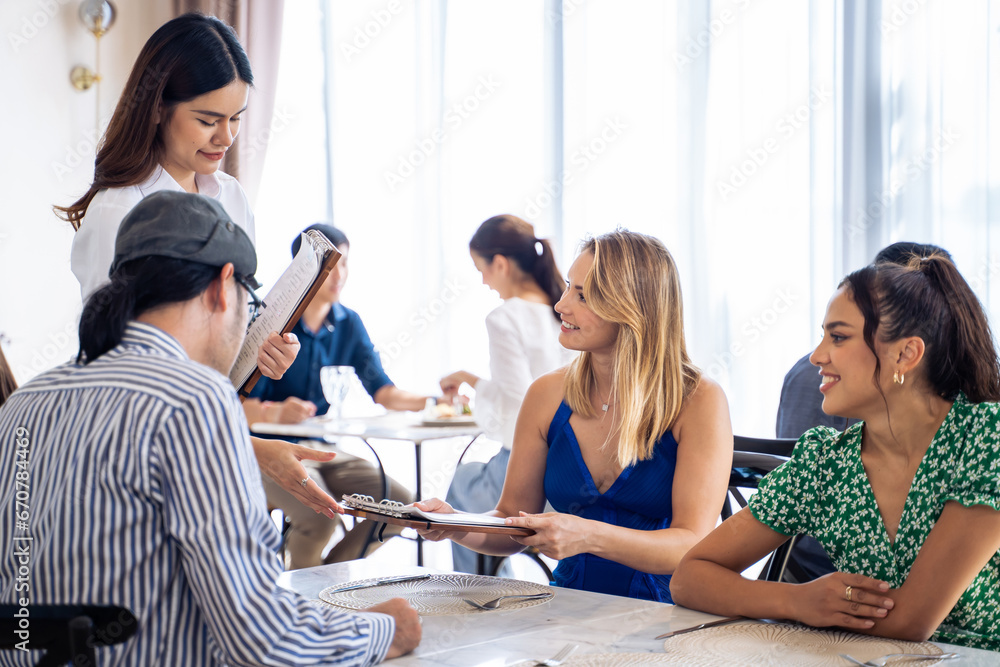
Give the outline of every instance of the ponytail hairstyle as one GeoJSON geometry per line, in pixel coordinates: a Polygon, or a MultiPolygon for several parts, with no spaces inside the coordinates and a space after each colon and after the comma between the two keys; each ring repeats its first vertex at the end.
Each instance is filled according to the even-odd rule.
{"type": "Polygon", "coordinates": [[[872,264],[889,263],[894,263],[905,267],[914,256],[918,258],[927,257],[936,254],[943,256],[947,260],[954,262],[950,253],[942,247],[933,244],[905,241],[893,243],[879,251],[874,259],[872,264]]]}
{"type": "Polygon", "coordinates": [[[111,276],[111,282],[92,294],[85,304],[79,327],[80,350],[76,362],[88,364],[121,343],[127,323],[144,313],[158,307],[189,300],[201,295],[220,274],[220,268],[192,261],[158,256],[148,256],[123,263],[111,276]]]}
{"type": "MultiPolygon", "coordinates": [[[[651,458],[656,444],[677,419],[687,398],[693,393],[701,379],[701,371],[692,364],[687,352],[684,334],[682,297],[678,272],[672,257],[662,242],[651,236],[620,230],[588,240],[580,252],[593,254],[594,262],[583,283],[583,295],[588,306],[599,318],[619,325],[613,356],[611,396],[615,397],[620,415],[618,461],[623,467],[651,458]]],[[[590,398],[596,387],[592,353],[583,351],[569,366],[565,381],[566,403],[584,418],[596,416],[590,398]]]]}
{"type": "Polygon", "coordinates": [[[0,405],[2,405],[6,400],[17,388],[17,383],[1,348],[0,349],[0,405]]]}
{"type": "Polygon", "coordinates": [[[162,131],[177,105],[226,86],[238,79],[249,86],[253,86],[253,77],[248,58],[233,29],[217,18],[196,13],[188,13],[165,23],[146,42],[136,60],[107,129],[100,143],[95,164],[94,180],[86,193],[70,206],[53,206],[56,215],[68,221],[77,231],[96,192],[106,188],[121,188],[139,184],[148,179],[162,159],[164,150],[162,131]],[[154,122],[160,112],[160,123],[154,122]]]}
{"type": "MultiPolygon", "coordinates": [[[[473,236],[469,244],[470,250],[491,263],[496,255],[503,255],[512,261],[526,274],[531,277],[538,287],[547,295],[550,305],[554,307],[561,297],[565,287],[565,281],[556,264],[553,252],[549,241],[536,238],[533,226],[522,219],[512,215],[499,215],[491,218],[482,223],[473,236]]],[[[552,313],[556,320],[560,320],[559,314],[553,309],[552,313]]]]}
{"type": "MultiPolygon", "coordinates": [[[[864,341],[875,354],[875,341],[889,343],[910,336],[921,337],[925,346],[922,374],[931,391],[945,400],[954,400],[959,392],[964,393],[970,402],[1000,401],[1000,365],[991,331],[982,305],[952,262],[939,252],[926,257],[913,257],[906,266],[888,263],[870,265],[847,276],[840,284],[848,290],[864,317],[864,341]]],[[[880,361],[876,352],[875,383],[877,387],[881,369],[880,361]]]]}

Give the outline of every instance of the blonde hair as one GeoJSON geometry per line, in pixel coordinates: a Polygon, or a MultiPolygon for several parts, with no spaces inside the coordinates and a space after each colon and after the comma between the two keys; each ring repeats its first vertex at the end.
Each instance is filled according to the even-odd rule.
{"type": "MultiPolygon", "coordinates": [[[[684,402],[697,386],[702,374],[688,358],[684,335],[682,296],[676,266],[672,257],[662,242],[652,236],[619,230],[586,241],[580,251],[594,254],[593,264],[583,283],[583,295],[590,309],[603,320],[618,324],[618,335],[614,345],[611,395],[615,398],[620,418],[618,460],[623,467],[651,458],[656,443],[678,418],[684,402]]],[[[571,409],[585,418],[597,416],[590,399],[596,385],[591,352],[583,352],[570,364],[565,381],[565,398],[571,409]]]]}

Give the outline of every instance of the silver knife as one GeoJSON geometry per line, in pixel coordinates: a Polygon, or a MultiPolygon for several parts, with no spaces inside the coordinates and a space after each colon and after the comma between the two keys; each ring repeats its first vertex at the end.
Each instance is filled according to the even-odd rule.
{"type": "Polygon", "coordinates": [[[428,574],[421,574],[419,575],[407,575],[384,578],[374,582],[354,584],[338,588],[328,592],[334,593],[378,586],[395,583],[428,579],[434,575],[428,574]]]}
{"type": "Polygon", "coordinates": [[[654,638],[658,640],[706,628],[725,624],[745,619],[745,617],[740,616],[736,616],[705,623],[695,626],[675,631],[667,632],[654,638]]]}

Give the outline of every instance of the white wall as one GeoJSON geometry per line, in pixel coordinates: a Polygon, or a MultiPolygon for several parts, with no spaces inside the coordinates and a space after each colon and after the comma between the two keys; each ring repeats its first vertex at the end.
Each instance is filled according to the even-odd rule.
{"type": "MultiPolygon", "coordinates": [[[[79,286],[69,267],[72,227],[54,216],[50,205],[72,203],[86,190],[94,174],[96,91],[77,92],[70,84],[69,73],[74,65],[95,66],[95,39],[78,20],[78,0],[4,0],[0,5],[0,68],[4,102],[0,103],[0,126],[5,130],[0,145],[0,197],[5,210],[0,219],[0,329],[4,350],[19,383],[73,356],[77,350],[76,328],[81,307],[79,286]]],[[[102,129],[109,118],[138,51],[152,32],[170,17],[170,0],[113,0],[118,12],[115,24],[100,41],[102,129]]]]}

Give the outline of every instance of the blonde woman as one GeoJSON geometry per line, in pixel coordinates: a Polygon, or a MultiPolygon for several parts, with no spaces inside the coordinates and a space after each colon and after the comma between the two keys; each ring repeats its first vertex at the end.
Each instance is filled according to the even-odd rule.
{"type": "MultiPolygon", "coordinates": [[[[536,534],[514,540],[504,535],[423,531],[425,539],[449,539],[481,553],[506,556],[531,545],[560,562],[554,574],[556,585],[670,603],[669,578],[682,556],[714,527],[724,502],[732,459],[732,434],[726,397],[717,384],[702,376],[686,355],[680,286],[673,258],[658,239],[626,231],[617,231],[587,241],[568,273],[568,286],[554,309],[561,315],[560,344],[582,353],[568,367],[541,377],[531,385],[519,414],[506,482],[494,515],[508,517],[506,524],[531,528],[536,534]],[[547,499],[557,511],[541,514],[547,499]]],[[[448,504],[434,498],[417,505],[429,511],[450,511],[448,504]]]]}

